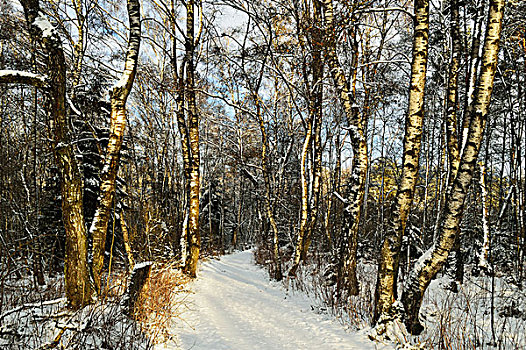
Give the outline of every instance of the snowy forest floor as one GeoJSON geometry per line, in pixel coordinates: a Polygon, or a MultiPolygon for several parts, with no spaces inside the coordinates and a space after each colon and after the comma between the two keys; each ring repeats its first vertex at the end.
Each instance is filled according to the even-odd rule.
{"type": "Polygon", "coordinates": [[[190,286],[192,293],[184,300],[187,310],[181,314],[173,329],[178,339],[166,344],[157,345],[156,349],[258,349],[378,349],[377,345],[368,340],[365,333],[348,332],[343,325],[330,315],[321,311],[316,302],[302,293],[284,289],[281,283],[269,282],[267,272],[254,264],[253,251],[244,251],[221,257],[221,260],[212,260],[202,263],[198,279],[190,286]]]}
{"type": "Polygon", "coordinates": [[[192,282],[185,276],[173,261],[155,264],[149,279],[143,290],[134,321],[124,314],[121,301],[127,278],[127,273],[114,273],[105,299],[76,311],[68,309],[63,294],[63,275],[46,280],[46,285],[34,288],[30,274],[20,279],[13,275],[0,281],[0,349],[21,350],[52,348],[63,349],[120,349],[133,350],[190,349],[231,350],[260,349],[270,350],[279,349],[405,349],[416,348],[434,350],[443,349],[466,350],[526,350],[526,287],[516,283],[513,277],[502,272],[493,278],[489,276],[474,276],[468,267],[465,280],[456,294],[450,290],[451,278],[446,274],[442,274],[432,282],[424,299],[420,315],[426,329],[420,336],[414,337],[399,329],[384,339],[390,343],[374,343],[367,338],[372,330],[370,325],[376,270],[374,265],[361,262],[359,266],[360,295],[346,299],[345,304],[331,308],[332,287],[323,282],[325,266],[317,266],[315,258],[303,266],[296,279],[282,282],[269,281],[268,272],[254,263],[254,251],[244,251],[216,258],[205,258],[200,264],[198,278],[192,282]]]}

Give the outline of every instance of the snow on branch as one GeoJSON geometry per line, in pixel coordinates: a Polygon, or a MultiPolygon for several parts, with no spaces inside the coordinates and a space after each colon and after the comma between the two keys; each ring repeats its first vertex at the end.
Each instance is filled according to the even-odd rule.
{"type": "Polygon", "coordinates": [[[336,191],[335,191],[331,194],[334,196],[338,199],[344,204],[347,204],[348,200],[344,198],[336,191]]]}
{"type": "Polygon", "coordinates": [[[7,84],[20,84],[31,85],[37,87],[44,87],[46,84],[46,77],[41,75],[36,74],[23,71],[11,70],[0,70],[0,83],[7,84]]]}
{"type": "Polygon", "coordinates": [[[45,39],[50,38],[54,36],[58,37],[56,29],[49,21],[42,12],[39,11],[38,16],[34,19],[33,24],[34,25],[39,28],[42,33],[42,37],[45,39]]]}

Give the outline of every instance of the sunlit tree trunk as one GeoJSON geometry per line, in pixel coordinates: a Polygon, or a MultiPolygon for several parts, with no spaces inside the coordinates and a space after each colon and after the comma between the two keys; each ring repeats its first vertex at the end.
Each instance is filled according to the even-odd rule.
{"type": "MultiPolygon", "coordinates": [[[[18,82],[45,88],[46,94],[45,108],[51,119],[54,136],[54,154],[61,178],[62,211],[66,234],[65,261],[65,286],[67,302],[72,308],[77,309],[91,302],[92,294],[92,288],[89,278],[87,259],[87,240],[83,214],[83,183],[79,167],[73,149],[68,110],[66,106],[66,64],[61,41],[58,32],[44,16],[38,0],[21,0],[32,40],[41,45],[45,52],[46,80],[32,74],[19,74],[22,76],[18,82]]],[[[0,82],[11,82],[4,80],[0,78],[0,82]]]]}
{"type": "Polygon", "coordinates": [[[304,250],[304,243],[309,217],[309,187],[307,169],[307,160],[311,146],[313,130],[312,120],[308,125],[305,136],[301,153],[300,166],[301,199],[300,221],[297,240],[295,248],[293,264],[289,272],[289,276],[295,276],[301,260],[304,255],[303,248],[304,250]]]}
{"type": "MultiPolygon", "coordinates": [[[[192,277],[196,276],[200,245],[199,222],[199,196],[200,192],[199,153],[199,117],[197,111],[195,94],[194,63],[195,45],[194,28],[195,22],[194,1],[187,1],[185,6],[187,15],[186,22],[186,34],[184,38],[185,52],[182,62],[178,65],[177,60],[177,38],[172,33],[172,54],[171,61],[175,79],[177,83],[176,91],[177,95],[176,99],[177,107],[176,117],[180,136],[180,141],[183,161],[184,185],[184,218],[182,224],[180,243],[181,255],[181,264],[185,272],[192,277]]],[[[170,21],[172,32],[176,34],[178,26],[176,15],[175,2],[171,0],[170,21]]]]}
{"type": "MultiPolygon", "coordinates": [[[[197,272],[197,266],[200,248],[199,215],[200,178],[199,133],[199,117],[196,104],[194,54],[195,54],[194,17],[194,0],[188,0],[186,4],[187,17],[186,22],[185,56],[181,72],[179,78],[184,87],[184,97],[185,104],[178,107],[185,109],[179,111],[180,118],[182,113],[186,114],[185,120],[179,119],[179,128],[187,135],[182,137],[183,149],[183,158],[185,162],[185,172],[188,189],[188,206],[187,217],[188,217],[186,234],[188,247],[188,256],[185,262],[184,270],[190,276],[195,277],[197,272]]],[[[180,95],[183,91],[179,91],[180,95]]]]}
{"type": "Polygon", "coordinates": [[[464,204],[474,172],[484,132],[497,64],[501,29],[504,10],[505,0],[491,0],[489,5],[488,26],[484,42],[481,70],[475,90],[473,104],[469,109],[470,126],[465,145],[460,160],[458,174],[453,182],[451,191],[446,200],[444,218],[440,224],[438,241],[423,255],[415,265],[403,290],[402,301],[406,314],[406,326],[413,333],[419,333],[422,329],[418,319],[419,312],[423,296],[431,281],[444,264],[456,240],[464,208],[464,204]]]}
{"type": "Polygon", "coordinates": [[[140,6],[138,0],[128,0],[128,12],[130,27],[130,33],[124,71],[118,83],[114,85],[110,92],[111,108],[109,140],[103,165],[99,196],[96,211],[90,229],[93,241],[93,261],[92,272],[96,288],[100,293],[101,279],[101,274],[103,267],[107,228],[115,192],[115,184],[119,166],[120,154],[126,123],[126,102],[133,85],[137,68],[141,34],[140,6]]]}
{"type": "Polygon", "coordinates": [[[405,123],[404,147],[402,165],[402,173],[391,215],[391,219],[381,249],[381,255],[378,268],[378,275],[375,296],[375,303],[374,322],[378,321],[381,317],[386,321],[392,319],[392,306],[397,296],[397,282],[401,244],[414,195],[415,188],[418,178],[419,160],[424,112],[424,93],[426,78],[428,51],[429,17],[429,0],[414,0],[414,7],[415,15],[414,20],[413,53],[407,117],[405,123]]]}
{"type": "Polygon", "coordinates": [[[126,222],[124,210],[121,210],[117,219],[119,219],[121,224],[121,230],[123,234],[123,241],[127,258],[128,262],[128,271],[132,271],[134,267],[135,264],[133,256],[133,252],[131,246],[131,241],[129,233],[126,222]]]}

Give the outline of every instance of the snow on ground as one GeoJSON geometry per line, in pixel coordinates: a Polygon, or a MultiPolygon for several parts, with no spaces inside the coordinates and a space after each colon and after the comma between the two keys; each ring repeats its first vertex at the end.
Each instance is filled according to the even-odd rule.
{"type": "Polygon", "coordinates": [[[187,299],[188,311],[182,314],[174,330],[179,339],[177,343],[157,345],[156,349],[212,349],[216,350],[225,349],[295,349],[358,349],[362,350],[375,349],[375,345],[367,339],[365,333],[348,333],[341,324],[327,314],[317,313],[316,303],[303,294],[293,294],[284,290],[281,284],[269,282],[266,272],[253,264],[253,251],[244,251],[203,263],[198,278],[192,286],[193,294],[187,299]]]}

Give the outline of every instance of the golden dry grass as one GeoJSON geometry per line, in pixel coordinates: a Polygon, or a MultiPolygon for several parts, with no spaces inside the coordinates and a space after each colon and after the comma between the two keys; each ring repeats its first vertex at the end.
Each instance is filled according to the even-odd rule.
{"type": "Polygon", "coordinates": [[[164,264],[155,264],[151,270],[150,277],[145,285],[137,303],[136,318],[142,325],[144,329],[154,344],[162,343],[173,339],[175,335],[172,330],[174,321],[176,321],[186,309],[185,301],[189,293],[186,287],[190,279],[177,268],[176,263],[166,263],[164,264]]]}

